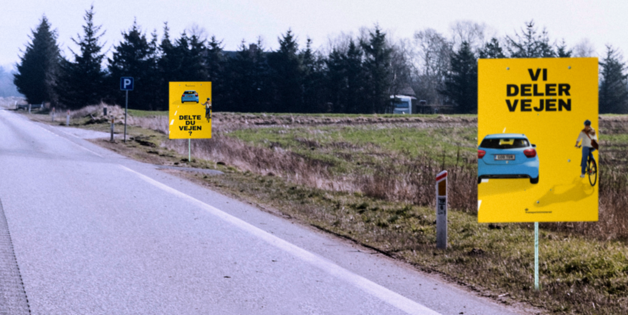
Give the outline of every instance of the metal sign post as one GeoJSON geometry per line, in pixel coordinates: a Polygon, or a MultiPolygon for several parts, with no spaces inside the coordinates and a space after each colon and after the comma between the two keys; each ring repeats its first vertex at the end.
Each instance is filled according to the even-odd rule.
{"type": "Polygon", "coordinates": [[[534,248],[535,253],[534,264],[534,272],[535,290],[539,291],[539,276],[538,263],[539,259],[538,246],[539,242],[538,237],[539,226],[538,222],[534,222],[535,233],[535,237],[534,244],[535,250],[534,248]]]}
{"type": "Polygon", "coordinates": [[[128,103],[128,90],[126,90],[125,105],[125,115],[124,132],[124,140],[123,140],[126,144],[127,126],[127,121],[128,103]]]}
{"type": "Polygon", "coordinates": [[[126,91],[125,104],[125,113],[124,134],[124,142],[126,142],[127,128],[127,123],[128,101],[128,91],[132,91],[134,88],[134,79],[131,77],[121,77],[120,80],[120,89],[124,91],[126,91]]]}
{"type": "Polygon", "coordinates": [[[436,193],[437,231],[437,249],[447,249],[447,175],[447,171],[442,171],[437,175],[436,180],[436,193]]]}

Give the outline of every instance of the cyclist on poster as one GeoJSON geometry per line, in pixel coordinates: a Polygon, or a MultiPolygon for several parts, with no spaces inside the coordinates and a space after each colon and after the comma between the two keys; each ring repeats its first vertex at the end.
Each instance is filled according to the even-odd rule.
{"type": "Polygon", "coordinates": [[[598,139],[596,131],[591,126],[591,121],[587,119],[584,123],[585,127],[580,133],[577,140],[576,145],[577,149],[578,148],[582,147],[581,172],[580,178],[584,178],[587,165],[587,159],[590,157],[593,161],[594,159],[592,152],[596,150],[597,144],[598,139]],[[577,144],[582,142],[581,147],[577,144]]]}

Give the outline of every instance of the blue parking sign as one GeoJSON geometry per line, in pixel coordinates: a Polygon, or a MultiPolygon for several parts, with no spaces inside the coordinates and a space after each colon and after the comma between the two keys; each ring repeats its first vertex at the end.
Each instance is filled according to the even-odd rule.
{"type": "Polygon", "coordinates": [[[121,77],[120,80],[120,89],[123,91],[132,91],[134,88],[134,81],[133,77],[121,77]]]}

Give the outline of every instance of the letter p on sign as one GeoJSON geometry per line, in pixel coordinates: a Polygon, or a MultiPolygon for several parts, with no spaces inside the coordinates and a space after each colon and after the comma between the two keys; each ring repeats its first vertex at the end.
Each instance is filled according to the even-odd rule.
{"type": "Polygon", "coordinates": [[[123,91],[132,91],[134,87],[134,79],[131,77],[121,77],[120,82],[120,89],[123,91]]]}

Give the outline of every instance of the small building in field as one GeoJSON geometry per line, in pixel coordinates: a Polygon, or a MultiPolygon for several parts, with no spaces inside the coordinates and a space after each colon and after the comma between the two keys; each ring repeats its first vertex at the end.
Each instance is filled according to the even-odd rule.
{"type": "Polygon", "coordinates": [[[414,91],[411,87],[407,86],[399,91],[397,94],[390,96],[391,102],[390,113],[397,114],[412,114],[416,113],[416,95],[414,91]]]}

